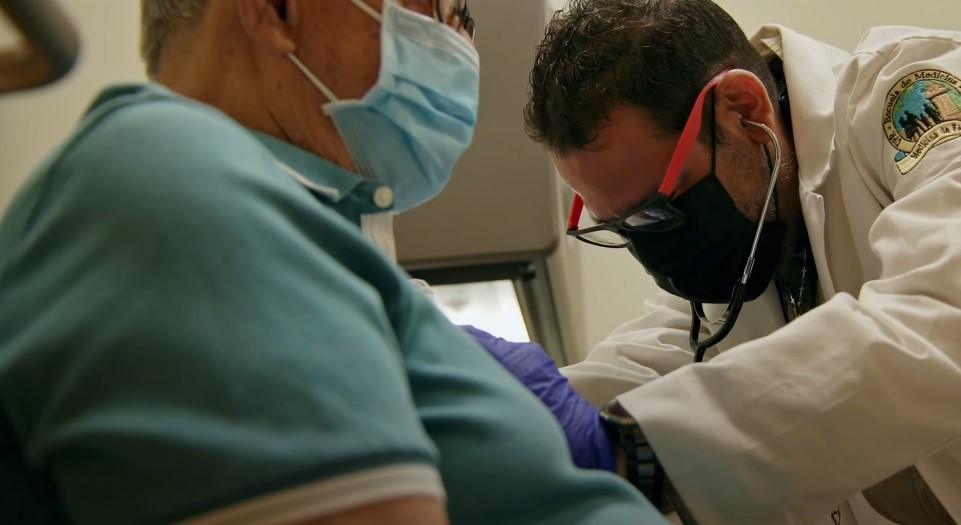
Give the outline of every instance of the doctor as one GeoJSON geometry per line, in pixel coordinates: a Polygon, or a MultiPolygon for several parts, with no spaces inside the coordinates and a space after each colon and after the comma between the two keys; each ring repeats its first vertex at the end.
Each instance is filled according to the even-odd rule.
{"type": "Polygon", "coordinates": [[[530,135],[550,148],[562,177],[577,193],[568,233],[588,243],[629,249],[665,292],[645,305],[646,315],[619,328],[582,363],[564,369],[569,386],[535,345],[515,345],[475,331],[475,336],[551,408],[565,427],[574,456],[580,465],[602,467],[613,452],[603,432],[616,429],[628,476],[656,502],[662,499],[664,471],[695,519],[703,524],[953,524],[961,519],[961,145],[961,33],[888,26],[870,31],[851,55],[780,26],[766,26],[749,41],[728,14],[708,0],[573,0],[551,23],[536,56],[526,116],[530,135]]]}

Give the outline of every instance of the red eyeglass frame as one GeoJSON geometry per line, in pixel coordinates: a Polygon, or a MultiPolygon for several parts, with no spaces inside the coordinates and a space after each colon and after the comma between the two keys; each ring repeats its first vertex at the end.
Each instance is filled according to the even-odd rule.
{"type": "Polygon", "coordinates": [[[682,131],[663,179],[656,195],[617,218],[583,229],[577,229],[584,206],[583,200],[579,194],[574,195],[567,226],[567,235],[575,236],[581,241],[604,247],[623,247],[627,245],[627,240],[619,246],[601,244],[582,237],[586,234],[603,230],[611,231],[620,235],[620,230],[645,231],[667,231],[683,224],[684,214],[669,204],[672,194],[676,188],[678,177],[701,130],[703,108],[707,95],[731,69],[723,71],[714,77],[702,88],[695,101],[692,110],[682,131]],[[652,217],[670,217],[670,225],[664,225],[664,221],[658,220],[651,222],[640,221],[640,225],[632,225],[628,220],[647,209],[660,210],[652,217]]]}

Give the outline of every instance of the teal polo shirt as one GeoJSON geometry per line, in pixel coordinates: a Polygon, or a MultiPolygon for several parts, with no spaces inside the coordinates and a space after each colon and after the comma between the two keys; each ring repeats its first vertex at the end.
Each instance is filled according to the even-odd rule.
{"type": "MultiPolygon", "coordinates": [[[[108,89],[97,101],[71,137],[37,171],[9,209],[0,229],[0,448],[20,451],[23,464],[0,473],[2,486],[44,485],[72,523],[96,525],[168,523],[349,480],[361,496],[374,489],[356,481],[369,472],[417,471],[426,491],[434,478],[454,524],[660,524],[666,522],[629,485],[610,473],[582,471],[573,467],[563,435],[549,412],[460,329],[454,326],[358,231],[358,216],[390,207],[379,187],[298,148],[246,130],[217,110],[178,96],[155,84],[108,89]]],[[[313,498],[302,498],[303,509],[337,497],[320,489],[313,498]]],[[[382,491],[405,490],[402,477],[388,478],[382,491]]]]}

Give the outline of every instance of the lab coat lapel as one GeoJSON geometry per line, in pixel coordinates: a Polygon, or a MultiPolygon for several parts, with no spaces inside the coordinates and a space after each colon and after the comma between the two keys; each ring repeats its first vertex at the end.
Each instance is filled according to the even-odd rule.
{"type": "Polygon", "coordinates": [[[825,298],[833,296],[835,292],[825,253],[825,203],[820,191],[829,173],[833,149],[834,123],[834,104],[837,82],[837,70],[850,57],[848,53],[797,33],[783,26],[769,25],[762,28],[750,41],[767,58],[780,57],[783,61],[791,108],[795,153],[799,166],[800,199],[819,277],[821,292],[825,298]]]}

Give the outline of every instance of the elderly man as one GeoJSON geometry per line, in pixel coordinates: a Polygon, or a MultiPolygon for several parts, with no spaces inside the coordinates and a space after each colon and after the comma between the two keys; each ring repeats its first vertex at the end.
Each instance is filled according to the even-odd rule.
{"type": "Polygon", "coordinates": [[[546,388],[560,376],[535,346],[520,347],[480,334],[474,335],[549,405],[567,429],[572,448],[581,466],[610,466],[614,452],[603,440],[603,424],[619,431],[631,478],[659,502],[664,470],[695,519],[706,525],[804,523],[947,525],[961,520],[961,267],[961,57],[960,33],[895,27],[872,29],[851,55],[780,26],[765,27],[750,42],[729,15],[709,0],[575,0],[551,22],[532,71],[527,129],[552,152],[562,176],[578,195],[568,233],[596,245],[628,248],[666,292],[646,305],[647,315],[620,328],[583,362],[564,371],[575,388],[546,388]]]}
{"type": "Polygon", "coordinates": [[[594,524],[663,523],[663,518],[629,485],[613,474],[575,468],[558,425],[542,405],[457,327],[452,326],[391,262],[390,216],[435,196],[471,140],[477,109],[479,61],[471,42],[474,26],[465,1],[433,0],[143,0],[143,54],[155,83],[109,88],[95,101],[74,134],[41,166],[10,209],[0,230],[0,516],[3,523],[154,524],[175,522],[194,524],[594,524]]]}

